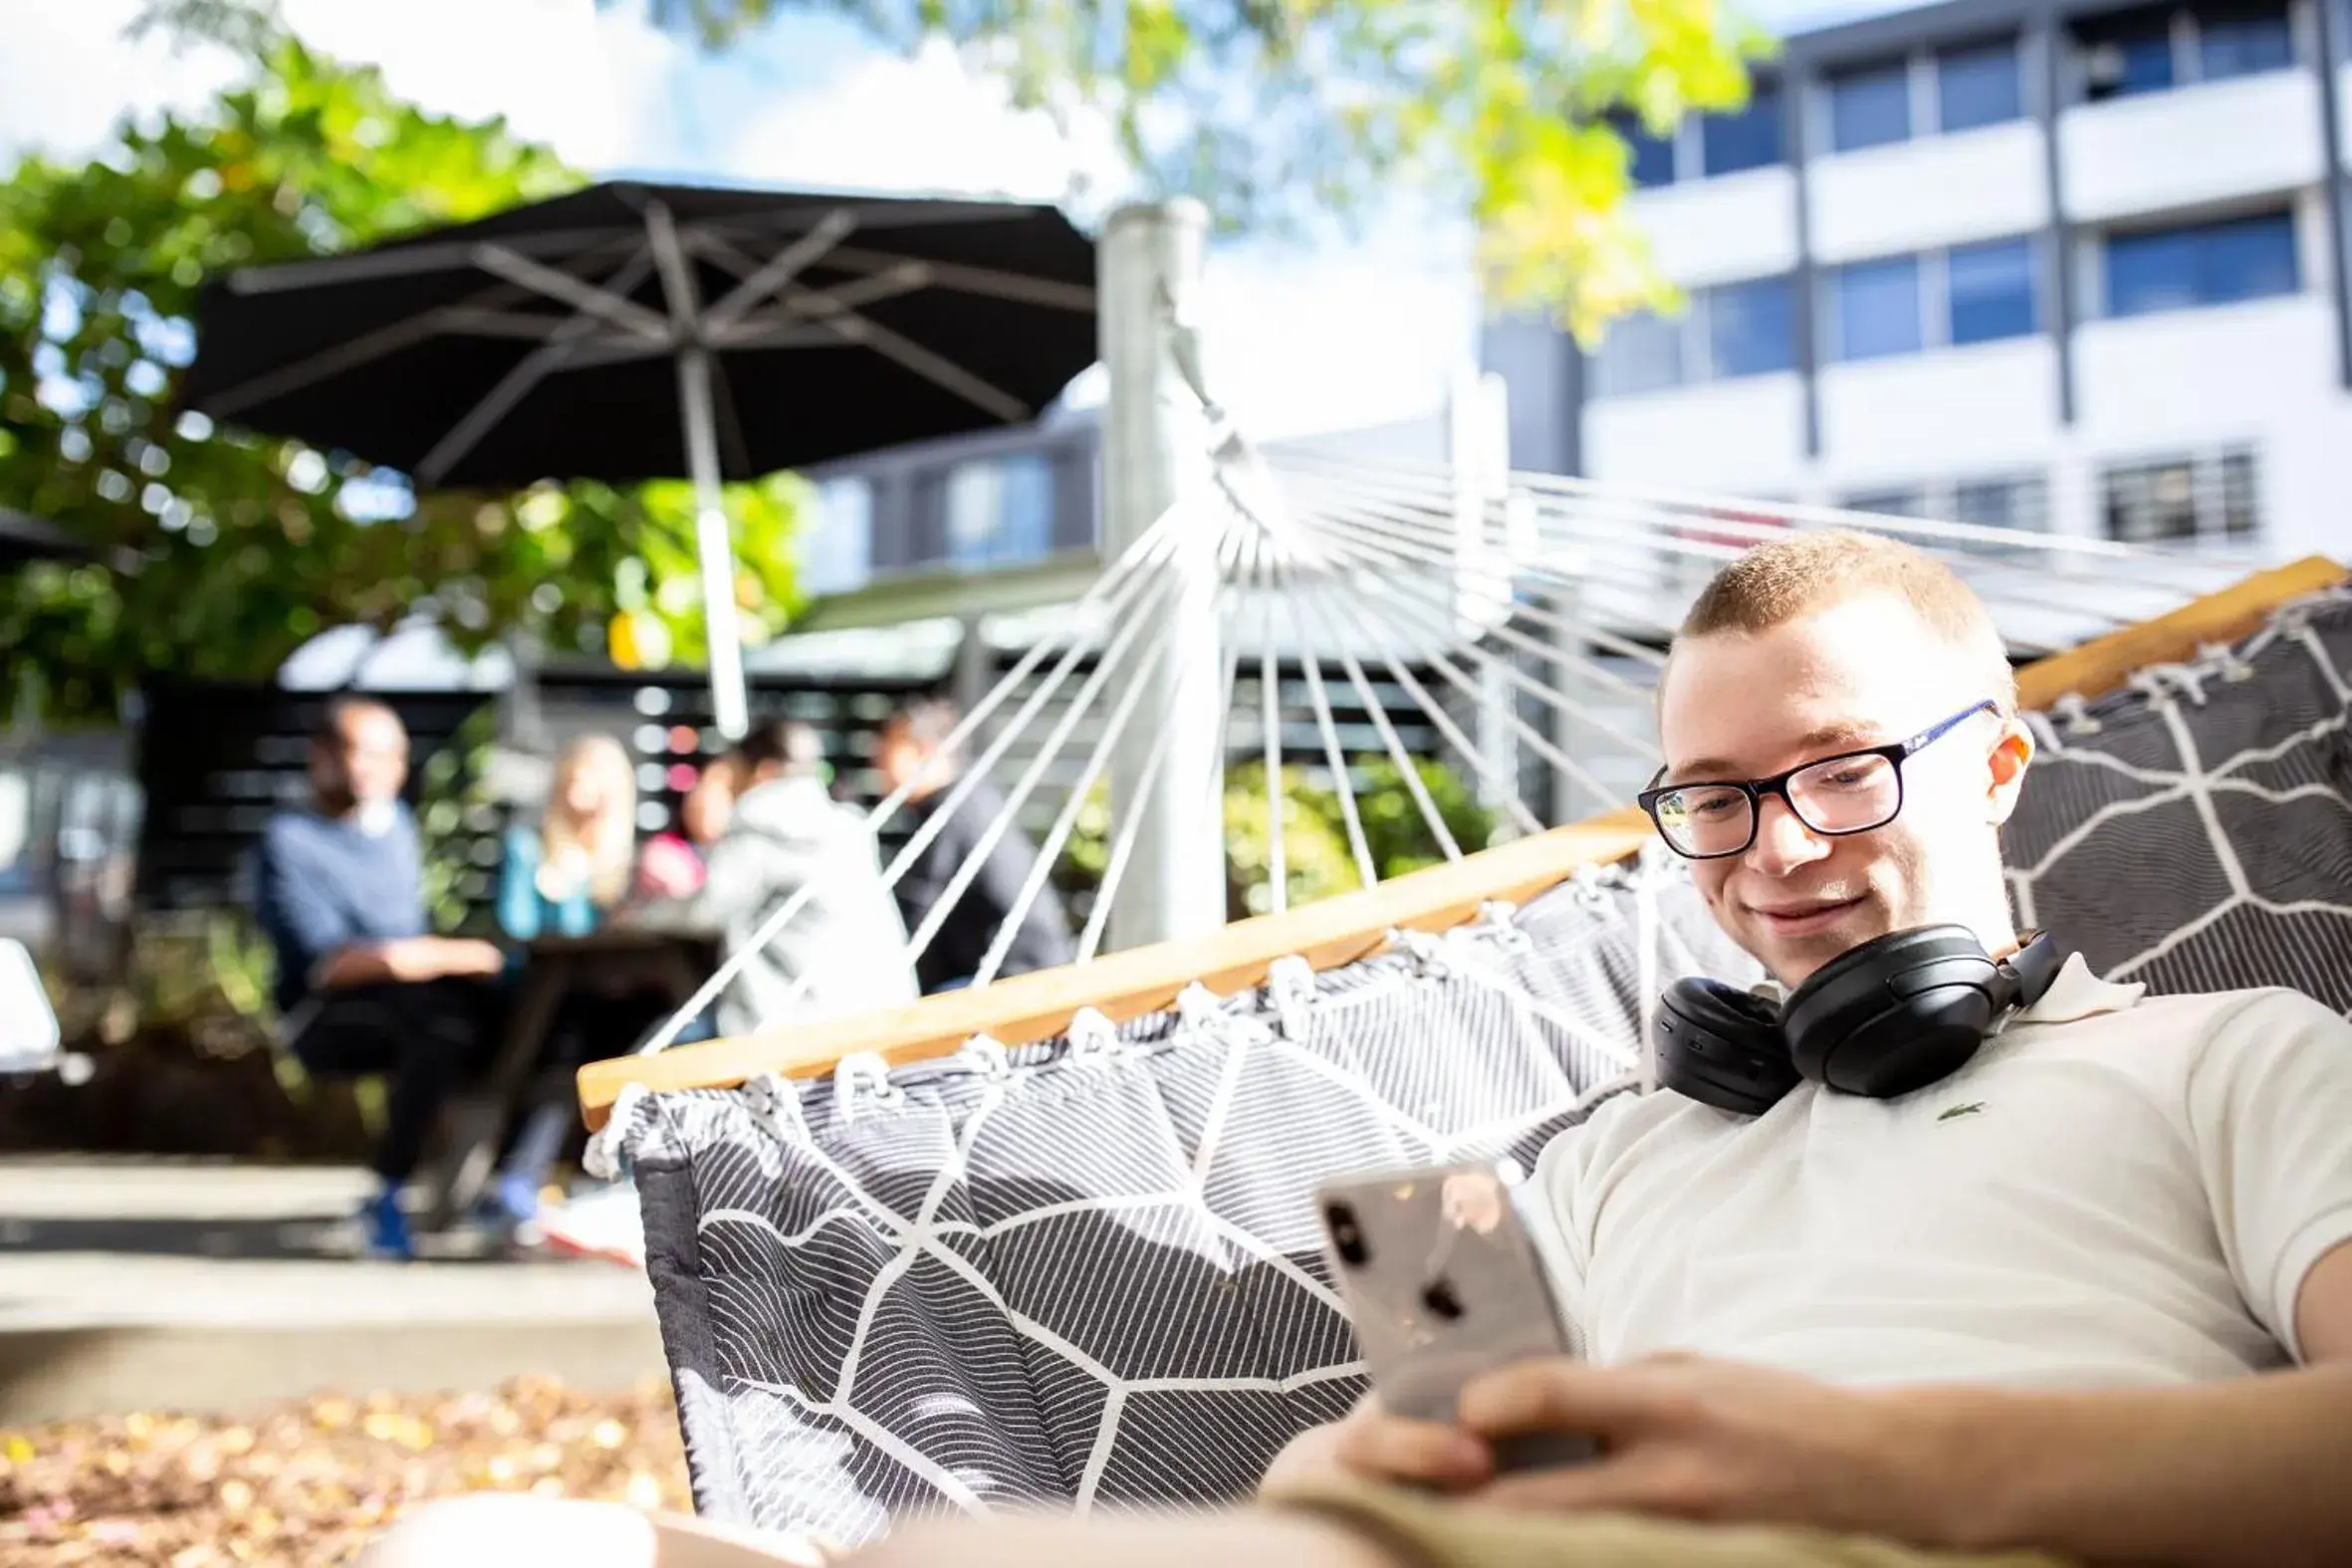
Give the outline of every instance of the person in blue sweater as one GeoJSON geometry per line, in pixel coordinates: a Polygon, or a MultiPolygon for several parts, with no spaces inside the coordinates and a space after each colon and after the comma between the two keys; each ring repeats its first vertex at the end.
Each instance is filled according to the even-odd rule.
{"type": "Polygon", "coordinates": [[[398,716],[378,701],[347,697],[330,702],[310,743],[307,768],[312,798],[305,807],[281,811],[265,826],[256,860],[256,917],[276,957],[275,1000],[291,1050],[309,1071],[322,1075],[386,1073],[392,1079],[385,1126],[372,1163],[379,1185],[360,1215],[369,1250],[397,1257],[413,1257],[414,1244],[397,1199],[417,1165],[441,1104],[462,1073],[490,1047],[502,1011],[504,953],[491,943],[428,933],[416,823],[398,796],[408,769],[408,738],[398,716]]]}

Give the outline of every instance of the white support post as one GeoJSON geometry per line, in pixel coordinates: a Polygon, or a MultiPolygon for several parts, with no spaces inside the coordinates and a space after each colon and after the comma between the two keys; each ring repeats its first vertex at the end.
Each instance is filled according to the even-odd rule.
{"type": "MultiPolygon", "coordinates": [[[[1507,542],[1496,539],[1495,513],[1507,493],[1509,481],[1508,387],[1501,376],[1465,368],[1453,381],[1447,407],[1448,457],[1454,488],[1455,555],[1458,562],[1452,611],[1459,638],[1474,645],[1491,627],[1507,622],[1513,611],[1514,562],[1507,542]]],[[[1472,740],[1487,763],[1476,784],[1481,803],[1510,819],[1507,797],[1517,792],[1520,767],[1518,731],[1509,720],[1519,701],[1517,690],[1495,663],[1482,661],[1472,740]]]]}
{"type": "Polygon", "coordinates": [[[748,730],[748,710],[734,583],[734,560],[728,520],[724,509],[716,441],[709,350],[698,345],[683,348],[678,357],[678,373],[696,507],[696,531],[704,600],[710,682],[716,727],[730,741],[741,739],[748,730]]]}
{"type": "MultiPolygon", "coordinates": [[[[647,243],[663,284],[667,338],[674,350],[688,466],[695,496],[697,544],[705,612],[708,667],[716,727],[729,742],[743,738],[749,726],[734,580],[734,556],[721,491],[722,471],[717,448],[714,381],[715,367],[706,339],[707,325],[693,267],[667,207],[655,201],[645,211],[647,243]]],[[[628,312],[646,314],[631,302],[622,301],[628,312]]]]}
{"type": "MultiPolygon", "coordinates": [[[[1578,631],[1586,612],[1580,588],[1563,580],[1547,587],[1544,595],[1554,622],[1553,642],[1556,651],[1546,683],[1569,704],[1590,708],[1609,698],[1585,677],[1586,661],[1595,652],[1578,631]]],[[[1598,748],[1606,743],[1596,739],[1565,705],[1550,709],[1550,739],[1555,750],[1594,774],[1598,748]]],[[[1604,805],[1556,765],[1552,770],[1548,821],[1554,826],[1580,820],[1604,809],[1604,805]]]]}
{"type": "Polygon", "coordinates": [[[1220,588],[1208,422],[1199,397],[1178,368],[1178,337],[1193,326],[1207,225],[1206,209],[1192,200],[1126,206],[1111,214],[1099,242],[1099,341],[1107,383],[1102,432],[1101,548],[1105,560],[1116,560],[1173,508],[1190,510],[1165,570],[1177,574],[1177,585],[1163,605],[1174,646],[1152,671],[1142,710],[1155,722],[1130,726],[1111,755],[1109,770],[1113,814],[1142,813],[1131,860],[1110,913],[1107,948],[1124,949],[1216,930],[1225,920],[1225,867],[1221,778],[1224,743],[1218,597],[1220,588]],[[1167,754],[1146,794],[1142,786],[1157,727],[1169,735],[1167,754]]]}

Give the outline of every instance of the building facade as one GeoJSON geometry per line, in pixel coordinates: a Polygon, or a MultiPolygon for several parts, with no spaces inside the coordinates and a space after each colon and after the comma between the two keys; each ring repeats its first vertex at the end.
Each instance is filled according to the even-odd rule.
{"type": "Polygon", "coordinates": [[[1506,320],[1489,328],[1482,355],[1510,383],[1514,467],[2146,543],[2223,544],[2278,560],[2352,545],[2352,332],[2343,269],[2347,0],[2257,0],[2126,7],[2069,0],[1953,0],[1790,39],[1742,113],[1690,119],[1671,137],[1634,136],[1632,207],[1659,269],[1686,299],[1679,314],[1620,321],[1591,355],[1545,324],[1506,320]]]}

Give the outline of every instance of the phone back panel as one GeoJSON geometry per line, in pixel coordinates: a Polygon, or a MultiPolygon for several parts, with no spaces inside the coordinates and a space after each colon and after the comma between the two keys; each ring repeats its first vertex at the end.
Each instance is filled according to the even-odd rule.
{"type": "Polygon", "coordinates": [[[1463,1385],[1504,1364],[1567,1353],[1568,1344],[1537,1251],[1498,1172],[1490,1166],[1466,1166],[1370,1174],[1325,1186],[1318,1191],[1326,1259],[1346,1301],[1374,1384],[1384,1407],[1394,1414],[1432,1421],[1451,1421],[1463,1385]],[[1349,1244],[1339,1207],[1352,1214],[1356,1245],[1349,1244]]]}

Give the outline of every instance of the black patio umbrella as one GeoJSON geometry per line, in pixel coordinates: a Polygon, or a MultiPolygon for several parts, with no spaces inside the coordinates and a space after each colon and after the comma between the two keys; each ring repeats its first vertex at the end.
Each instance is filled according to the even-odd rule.
{"type": "Polygon", "coordinates": [[[37,560],[95,560],[97,552],[50,521],[6,508],[0,508],[0,569],[8,569],[37,560]]]}
{"type": "Polygon", "coordinates": [[[1093,243],[1050,205],[612,182],[341,257],[238,271],[208,285],[198,305],[198,354],[181,385],[180,403],[218,419],[344,451],[409,475],[420,488],[512,489],[545,479],[694,479],[719,723],[731,735],[744,724],[740,653],[733,626],[732,560],[718,485],[903,442],[1030,420],[1096,357],[1093,243]]]}

